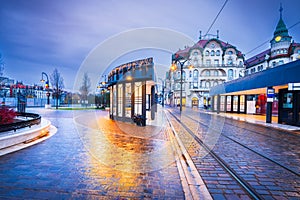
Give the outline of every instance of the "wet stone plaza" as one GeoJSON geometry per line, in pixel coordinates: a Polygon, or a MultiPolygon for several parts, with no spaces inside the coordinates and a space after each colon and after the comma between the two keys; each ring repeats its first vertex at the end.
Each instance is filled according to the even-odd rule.
{"type": "Polygon", "coordinates": [[[108,119],[107,112],[101,111],[80,111],[76,112],[68,111],[42,110],[35,110],[51,121],[58,130],[56,134],[46,141],[14,153],[0,157],[0,199],[7,199],[183,199],[184,195],[179,175],[169,141],[163,129],[154,130],[147,130],[151,135],[144,136],[140,133],[149,127],[139,127],[133,126],[137,135],[132,136],[127,134],[128,124],[117,124],[108,119]]]}
{"type": "Polygon", "coordinates": [[[178,109],[166,107],[157,119],[158,123],[145,126],[138,126],[132,123],[116,121],[110,119],[107,111],[97,110],[61,110],[36,108],[27,111],[41,114],[43,118],[49,119],[57,129],[57,133],[48,139],[30,147],[0,157],[0,199],[224,199],[228,200],[237,199],[300,199],[300,160],[299,131],[287,131],[261,125],[253,124],[227,118],[197,109],[185,109],[180,116],[178,109]]]}

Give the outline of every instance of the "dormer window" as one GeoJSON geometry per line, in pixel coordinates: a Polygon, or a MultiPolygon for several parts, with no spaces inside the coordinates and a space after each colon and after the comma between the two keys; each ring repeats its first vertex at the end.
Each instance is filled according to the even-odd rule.
{"type": "Polygon", "coordinates": [[[209,56],[209,52],[208,49],[205,53],[206,56],[209,56]]]}
{"type": "Polygon", "coordinates": [[[233,51],[229,50],[231,51],[227,51],[229,52],[226,54],[231,55],[233,54],[233,51]]]}

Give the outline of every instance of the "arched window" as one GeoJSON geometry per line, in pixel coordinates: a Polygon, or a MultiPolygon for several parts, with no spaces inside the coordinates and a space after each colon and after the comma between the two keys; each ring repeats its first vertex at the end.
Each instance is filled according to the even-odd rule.
{"type": "Polygon", "coordinates": [[[209,56],[209,52],[208,49],[205,53],[206,56],[209,56]]]}
{"type": "Polygon", "coordinates": [[[193,73],[193,77],[195,81],[196,78],[198,80],[199,73],[197,69],[195,69],[193,73]]]}
{"type": "Polygon", "coordinates": [[[210,82],[208,81],[206,81],[205,86],[205,88],[210,88],[210,82]]]}
{"type": "Polygon", "coordinates": [[[210,76],[210,71],[208,70],[206,70],[206,76],[210,76]]]}
{"type": "Polygon", "coordinates": [[[218,76],[219,74],[217,70],[214,71],[214,76],[218,76]]]}
{"type": "Polygon", "coordinates": [[[177,73],[177,79],[178,79],[182,78],[180,76],[181,74],[179,70],[177,73]]]}
{"type": "Polygon", "coordinates": [[[231,80],[233,79],[233,71],[234,70],[230,69],[228,71],[228,79],[231,80]]]}
{"type": "Polygon", "coordinates": [[[215,51],[213,49],[211,52],[211,56],[214,56],[215,55],[215,51]]]}
{"type": "Polygon", "coordinates": [[[186,72],[184,71],[183,70],[182,77],[183,75],[182,79],[185,80],[186,78],[186,72]]]}
{"type": "Polygon", "coordinates": [[[229,55],[232,55],[233,53],[234,52],[230,50],[226,53],[229,55]]]}
{"type": "Polygon", "coordinates": [[[214,86],[218,85],[218,82],[216,81],[215,80],[213,84],[214,86]]]}
{"type": "Polygon", "coordinates": [[[216,52],[216,56],[220,56],[220,50],[217,50],[216,52]]]}

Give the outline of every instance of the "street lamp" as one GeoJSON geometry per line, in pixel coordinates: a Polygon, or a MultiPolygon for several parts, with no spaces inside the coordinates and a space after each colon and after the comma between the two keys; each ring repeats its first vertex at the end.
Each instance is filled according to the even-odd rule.
{"type": "Polygon", "coordinates": [[[163,79],[159,78],[160,81],[161,79],[162,85],[162,107],[164,107],[164,93],[165,85],[165,81],[163,79]]]}
{"type": "MultiPolygon", "coordinates": [[[[180,115],[182,111],[182,93],[183,77],[183,67],[186,62],[190,60],[188,59],[186,59],[178,54],[174,54],[173,56],[172,54],[172,63],[171,70],[174,71],[177,69],[177,64],[181,65],[180,66],[180,115]]],[[[193,67],[190,64],[189,68],[193,67]]]]}
{"type": "Polygon", "coordinates": [[[50,104],[50,99],[49,84],[49,80],[48,75],[44,72],[42,72],[42,79],[39,81],[44,82],[45,82],[45,86],[47,90],[46,97],[47,95],[47,105],[46,103],[45,108],[49,108],[51,107],[50,104]],[[46,78],[46,83],[45,80],[43,78],[44,75],[46,78]]]}

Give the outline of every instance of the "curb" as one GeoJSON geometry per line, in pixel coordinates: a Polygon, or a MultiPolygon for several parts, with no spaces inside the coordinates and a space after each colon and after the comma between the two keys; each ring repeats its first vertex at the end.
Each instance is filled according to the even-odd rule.
{"type": "Polygon", "coordinates": [[[5,136],[0,137],[0,156],[1,156],[26,148],[41,142],[51,137],[57,132],[57,128],[55,126],[51,125],[51,122],[45,119],[42,119],[41,126],[35,127],[30,128],[29,130],[25,128],[24,129],[26,130],[18,132],[5,136]]]}
{"type": "MultiPolygon", "coordinates": [[[[186,199],[213,199],[209,192],[198,171],[187,151],[180,139],[172,124],[170,123],[171,130],[169,129],[167,130],[169,134],[168,134],[170,138],[175,155],[176,159],[176,163],[178,168],[179,173],[186,199]]],[[[168,116],[166,115],[168,119],[169,120],[168,116]]]]}

